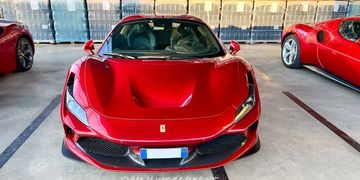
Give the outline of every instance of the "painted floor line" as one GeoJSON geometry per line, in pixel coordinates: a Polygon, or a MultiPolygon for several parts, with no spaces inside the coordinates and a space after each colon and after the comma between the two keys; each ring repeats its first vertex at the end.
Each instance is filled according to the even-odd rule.
{"type": "Polygon", "coordinates": [[[27,128],[23,130],[21,134],[0,154],[0,170],[6,163],[16,152],[26,141],[32,134],[41,124],[41,123],[45,121],[50,114],[58,105],[60,103],[61,97],[60,95],[57,95],[43,110],[30,124],[27,128]]]}
{"type": "Polygon", "coordinates": [[[331,130],[333,132],[342,139],[359,152],[360,152],[360,144],[355,140],[343,131],[335,126],[324,117],[311,108],[290,92],[283,92],[283,93],[298,105],[316,119],[321,123],[331,130]]]}

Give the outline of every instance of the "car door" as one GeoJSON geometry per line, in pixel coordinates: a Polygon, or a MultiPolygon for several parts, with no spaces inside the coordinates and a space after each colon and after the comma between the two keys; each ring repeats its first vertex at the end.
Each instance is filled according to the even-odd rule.
{"type": "Polygon", "coordinates": [[[344,80],[357,86],[360,86],[360,45],[358,42],[359,36],[360,20],[339,20],[328,24],[326,24],[321,27],[322,31],[319,32],[318,37],[318,55],[319,61],[325,70],[343,79],[344,80]]]}

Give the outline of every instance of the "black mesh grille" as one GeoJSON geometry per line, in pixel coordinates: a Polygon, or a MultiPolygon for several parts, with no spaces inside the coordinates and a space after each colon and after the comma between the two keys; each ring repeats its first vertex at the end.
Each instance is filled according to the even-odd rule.
{"type": "Polygon", "coordinates": [[[123,157],[127,155],[128,151],[128,147],[113,143],[109,141],[102,139],[98,138],[87,137],[83,138],[80,138],[77,142],[86,152],[87,153],[91,153],[103,156],[116,157],[123,157]]]}
{"type": "Polygon", "coordinates": [[[213,154],[218,153],[225,152],[229,150],[232,150],[241,146],[245,138],[242,134],[229,134],[231,135],[227,135],[221,136],[217,138],[206,143],[201,144],[197,146],[196,151],[198,154],[203,155],[213,154]]]}

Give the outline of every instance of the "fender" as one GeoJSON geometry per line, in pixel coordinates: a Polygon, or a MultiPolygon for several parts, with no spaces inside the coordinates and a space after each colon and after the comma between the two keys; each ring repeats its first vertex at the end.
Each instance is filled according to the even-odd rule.
{"type": "Polygon", "coordinates": [[[18,26],[15,24],[7,24],[9,25],[3,26],[4,30],[0,38],[0,45],[1,63],[0,72],[6,74],[11,72],[15,70],[16,68],[16,45],[17,41],[18,33],[15,28],[18,26]]]}
{"type": "Polygon", "coordinates": [[[15,71],[17,66],[16,61],[17,61],[16,52],[16,48],[18,40],[22,37],[26,37],[30,42],[33,50],[34,55],[35,53],[35,49],[32,37],[30,33],[28,31],[27,27],[22,24],[18,22],[13,22],[4,20],[0,20],[0,25],[4,30],[4,31],[0,36],[0,51],[1,57],[0,62],[1,60],[0,72],[6,74],[15,71]]]}
{"type": "Polygon", "coordinates": [[[317,44],[318,44],[316,35],[320,30],[317,26],[308,24],[295,24],[293,25],[288,27],[284,29],[282,36],[282,42],[284,41],[286,37],[292,34],[296,35],[299,41],[300,47],[300,59],[302,64],[308,64],[315,65],[319,66],[320,64],[317,57],[317,44]]]}

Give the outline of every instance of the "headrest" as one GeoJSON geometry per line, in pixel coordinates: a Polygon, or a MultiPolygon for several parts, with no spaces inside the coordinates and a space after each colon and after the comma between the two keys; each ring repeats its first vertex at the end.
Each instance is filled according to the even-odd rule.
{"type": "Polygon", "coordinates": [[[356,38],[360,38],[360,22],[353,22],[353,27],[352,27],[354,32],[354,34],[355,32],[358,37],[356,38]]]}
{"type": "Polygon", "coordinates": [[[186,37],[187,36],[192,35],[192,26],[187,24],[181,24],[178,28],[178,32],[180,33],[182,37],[186,37]]]}
{"type": "Polygon", "coordinates": [[[139,24],[135,24],[133,28],[133,31],[136,33],[142,33],[146,32],[150,30],[150,25],[149,27],[148,23],[137,23],[139,24]]]}

